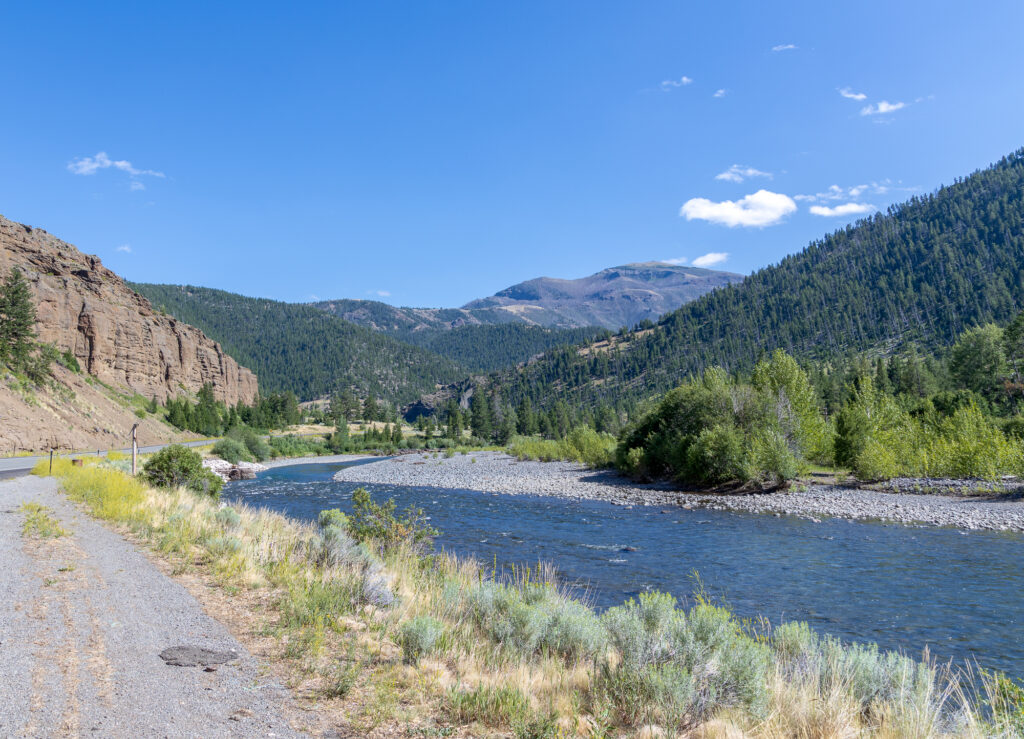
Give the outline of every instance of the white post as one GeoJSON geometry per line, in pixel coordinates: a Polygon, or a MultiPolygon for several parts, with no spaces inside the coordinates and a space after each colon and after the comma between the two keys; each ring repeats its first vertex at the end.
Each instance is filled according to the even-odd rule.
{"type": "Polygon", "coordinates": [[[132,452],[131,473],[134,477],[137,473],[137,453],[138,449],[137,438],[137,432],[138,424],[136,423],[131,430],[132,452]]]}

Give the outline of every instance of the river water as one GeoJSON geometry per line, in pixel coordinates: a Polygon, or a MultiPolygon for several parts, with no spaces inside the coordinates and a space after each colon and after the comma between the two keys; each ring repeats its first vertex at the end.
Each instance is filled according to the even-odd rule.
{"type": "MultiPolygon", "coordinates": [[[[493,495],[470,491],[365,484],[377,501],[393,496],[401,508],[411,504],[422,508],[442,533],[435,546],[500,567],[548,562],[555,566],[562,581],[585,590],[587,599],[600,609],[616,605],[648,588],[670,592],[686,604],[695,588],[695,572],[710,595],[742,617],[764,616],[775,624],[796,619],[848,641],[869,641],[919,657],[926,646],[940,660],[969,661],[1024,677],[1024,539],[1023,535],[828,519],[818,523],[799,518],[716,511],[622,507],[600,502],[576,502],[547,497],[493,495]]],[[[332,481],[341,464],[303,464],[269,469],[254,480],[229,483],[224,497],[310,521],[325,508],[350,509],[353,484],[332,481]]]]}

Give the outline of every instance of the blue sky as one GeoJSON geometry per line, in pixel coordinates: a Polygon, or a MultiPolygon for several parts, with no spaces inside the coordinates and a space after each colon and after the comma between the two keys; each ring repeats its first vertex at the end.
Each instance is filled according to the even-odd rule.
{"type": "Polygon", "coordinates": [[[375,298],[402,305],[453,306],[535,276],[576,277],[629,261],[681,259],[746,273],[775,261],[867,212],[930,190],[1024,145],[1024,85],[1023,2],[899,2],[823,3],[539,2],[279,3],[7,3],[0,57],[0,214],[43,228],[78,246],[130,280],[197,284],[294,301],[336,297],[375,298]]]}

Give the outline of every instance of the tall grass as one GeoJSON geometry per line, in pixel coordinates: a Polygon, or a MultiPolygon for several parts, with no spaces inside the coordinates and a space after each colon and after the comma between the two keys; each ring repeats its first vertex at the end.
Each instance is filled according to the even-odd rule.
{"type": "Polygon", "coordinates": [[[597,468],[610,466],[615,458],[616,438],[609,434],[598,432],[586,426],[574,428],[564,439],[551,440],[534,437],[515,436],[508,442],[507,452],[521,460],[558,461],[573,461],[597,468]]]}
{"type": "Polygon", "coordinates": [[[990,724],[951,671],[868,645],[844,645],[799,623],[752,630],[726,610],[701,599],[686,609],[666,594],[648,593],[602,615],[562,591],[545,573],[528,570],[507,581],[477,563],[442,554],[422,554],[414,543],[398,543],[383,551],[354,542],[346,516],[327,511],[316,524],[304,524],[264,511],[228,506],[184,490],[154,490],[116,470],[58,460],[53,467],[68,495],[100,517],[128,527],[175,562],[201,568],[231,592],[261,593],[241,607],[259,616],[281,644],[280,658],[292,667],[293,682],[346,712],[355,727],[368,732],[381,725],[396,733],[430,733],[453,723],[467,728],[459,733],[528,736],[611,736],[668,732],[762,736],[981,736],[1011,725],[1024,700],[1010,682],[986,682],[1001,704],[990,724]]]}

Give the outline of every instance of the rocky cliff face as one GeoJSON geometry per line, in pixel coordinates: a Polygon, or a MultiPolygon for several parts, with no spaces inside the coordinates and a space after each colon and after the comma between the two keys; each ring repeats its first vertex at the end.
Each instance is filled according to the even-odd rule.
{"type": "Polygon", "coordinates": [[[122,279],[102,265],[97,257],[89,256],[44,231],[0,218],[0,270],[5,275],[12,266],[18,266],[29,280],[37,300],[37,331],[40,341],[54,344],[62,351],[71,350],[84,371],[110,385],[162,401],[186,391],[193,392],[210,382],[217,398],[230,404],[251,402],[257,394],[257,377],[249,370],[240,366],[196,327],[155,312],[148,301],[126,286],[122,279]]]}

